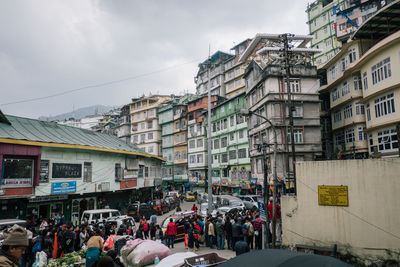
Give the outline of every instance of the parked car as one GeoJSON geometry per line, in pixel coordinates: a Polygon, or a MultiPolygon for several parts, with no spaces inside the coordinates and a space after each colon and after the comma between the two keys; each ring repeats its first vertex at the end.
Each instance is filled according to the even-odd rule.
{"type": "Polygon", "coordinates": [[[240,206],[244,208],[245,206],[242,200],[239,198],[233,196],[227,195],[220,195],[218,196],[217,197],[217,207],[228,207],[226,206],[233,207],[240,206]]]}
{"type": "Polygon", "coordinates": [[[120,212],[118,210],[114,209],[96,209],[92,210],[85,210],[82,214],[81,220],[81,224],[85,224],[86,225],[92,223],[96,223],[104,221],[102,220],[107,220],[108,218],[117,216],[121,216],[120,212]]]}
{"type": "Polygon", "coordinates": [[[231,214],[235,214],[237,210],[241,211],[244,210],[244,207],[240,206],[233,207],[225,206],[223,207],[219,207],[218,209],[212,210],[214,211],[210,214],[214,217],[219,213],[223,215],[227,214],[227,213],[231,214]]]}
{"type": "Polygon", "coordinates": [[[121,216],[111,217],[106,220],[106,224],[116,225],[116,229],[120,229],[118,228],[123,224],[128,228],[130,225],[135,233],[136,231],[136,226],[134,218],[130,216],[124,215],[121,216]]]}
{"type": "MultiPolygon", "coordinates": [[[[208,202],[202,202],[204,203],[200,204],[200,209],[199,213],[204,219],[207,215],[208,205],[208,202]]],[[[211,209],[210,213],[216,208],[214,207],[216,206],[212,205],[212,209],[211,209]]]]}
{"type": "Polygon", "coordinates": [[[185,196],[185,200],[189,202],[193,202],[197,199],[196,198],[193,192],[187,192],[185,196]]]}
{"type": "Polygon", "coordinates": [[[244,201],[247,201],[255,203],[257,205],[258,200],[261,200],[262,202],[262,197],[258,195],[240,195],[237,197],[244,201]]]}
{"type": "Polygon", "coordinates": [[[157,211],[151,206],[145,203],[132,203],[128,208],[128,215],[133,217],[137,223],[143,215],[147,219],[149,219],[151,215],[157,215],[157,211]]]}
{"type": "Polygon", "coordinates": [[[178,191],[172,191],[168,192],[167,196],[172,196],[178,198],[179,198],[180,194],[178,191]]]}
{"type": "Polygon", "coordinates": [[[153,209],[157,211],[158,215],[162,215],[162,214],[167,212],[169,211],[169,207],[168,203],[164,200],[157,199],[152,201],[151,204],[153,208],[153,209]]]}
{"type": "Polygon", "coordinates": [[[167,226],[170,221],[170,218],[172,218],[175,223],[176,227],[176,231],[177,233],[175,237],[175,240],[180,240],[184,239],[184,234],[185,236],[184,229],[184,219],[186,218],[190,218],[196,214],[192,212],[193,213],[179,214],[175,214],[171,216],[166,218],[161,225],[163,232],[165,233],[167,226]]]}
{"type": "Polygon", "coordinates": [[[169,211],[174,209],[178,206],[180,201],[179,200],[179,199],[171,197],[165,197],[165,199],[164,199],[169,205],[169,211]]]}
{"type": "Polygon", "coordinates": [[[203,203],[203,202],[207,201],[208,194],[204,192],[200,192],[202,193],[198,193],[197,196],[197,201],[195,201],[199,204],[203,203]]]}

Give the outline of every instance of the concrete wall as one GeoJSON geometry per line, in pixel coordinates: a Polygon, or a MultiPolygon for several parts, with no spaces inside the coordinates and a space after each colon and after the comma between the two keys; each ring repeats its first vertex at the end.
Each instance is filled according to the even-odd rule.
{"type": "Polygon", "coordinates": [[[366,160],[329,161],[313,162],[297,162],[297,198],[286,196],[281,198],[282,216],[282,242],[286,245],[294,245],[299,244],[328,247],[338,244],[338,251],[342,253],[350,252],[363,258],[376,257],[390,258],[400,260],[400,199],[398,195],[400,188],[400,159],[370,159],[366,160]],[[318,206],[318,185],[348,185],[348,207],[328,206],[318,206]]]}

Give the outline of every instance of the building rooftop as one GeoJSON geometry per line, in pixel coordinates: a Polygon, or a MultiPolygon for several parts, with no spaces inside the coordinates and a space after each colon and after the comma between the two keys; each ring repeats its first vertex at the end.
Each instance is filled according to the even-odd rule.
{"type": "Polygon", "coordinates": [[[152,155],[146,153],[135,145],[126,143],[115,136],[83,129],[40,120],[25,118],[9,115],[4,115],[8,121],[0,120],[0,143],[5,143],[38,146],[93,150],[98,151],[138,155],[163,160],[162,158],[152,155]]]}

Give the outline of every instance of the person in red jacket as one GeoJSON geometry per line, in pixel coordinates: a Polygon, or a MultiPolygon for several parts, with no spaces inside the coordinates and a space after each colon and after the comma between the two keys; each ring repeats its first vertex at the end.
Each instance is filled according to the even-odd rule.
{"type": "MultiPolygon", "coordinates": [[[[281,230],[280,225],[281,221],[280,210],[280,205],[277,203],[275,203],[276,211],[275,215],[276,221],[275,234],[276,240],[274,241],[278,241],[280,240],[281,230]]],[[[269,215],[270,224],[269,225],[270,232],[272,235],[272,226],[273,208],[273,197],[270,197],[268,206],[267,207],[269,215]]]]}
{"type": "Polygon", "coordinates": [[[167,245],[169,249],[171,245],[173,249],[174,247],[174,241],[176,234],[176,227],[175,223],[174,223],[172,218],[170,218],[170,221],[167,226],[166,230],[167,240],[167,245]]]}
{"type": "Polygon", "coordinates": [[[194,204],[193,203],[192,210],[192,211],[197,212],[197,210],[198,210],[196,205],[194,204]]]}

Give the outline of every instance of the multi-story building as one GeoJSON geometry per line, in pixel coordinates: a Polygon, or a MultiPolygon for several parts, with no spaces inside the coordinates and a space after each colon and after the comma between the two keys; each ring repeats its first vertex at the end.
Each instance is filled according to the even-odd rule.
{"type": "Polygon", "coordinates": [[[337,14],[335,22],[337,26],[336,31],[338,41],[346,41],[350,36],[354,32],[367,20],[374,15],[377,11],[393,2],[395,0],[387,0],[383,1],[377,0],[347,0],[346,8],[337,14]]]}
{"type": "Polygon", "coordinates": [[[245,92],[214,106],[211,112],[211,117],[212,157],[212,178],[213,184],[217,184],[222,186],[224,191],[234,191],[239,193],[242,185],[250,183],[250,172],[251,170],[249,154],[249,147],[247,131],[247,119],[240,114],[241,110],[246,107],[245,98],[245,92]]]}
{"type": "Polygon", "coordinates": [[[116,119],[115,132],[116,136],[122,140],[127,143],[130,142],[131,138],[131,133],[130,110],[130,106],[128,105],[124,105],[121,109],[120,114],[117,120],[116,119]]]}
{"type": "Polygon", "coordinates": [[[127,211],[127,207],[130,202],[139,200],[146,201],[151,199],[155,181],[160,178],[160,173],[162,158],[145,153],[134,145],[125,142],[112,135],[61,125],[55,123],[7,115],[3,115],[0,110],[0,171],[2,175],[0,181],[0,205],[2,209],[0,218],[18,218],[25,219],[31,217],[53,218],[59,211],[65,215],[66,221],[79,225],[82,212],[87,209],[106,208],[117,208],[123,213],[127,211]]]}
{"type": "Polygon", "coordinates": [[[243,77],[244,71],[248,63],[243,61],[241,62],[238,61],[241,55],[251,41],[251,39],[247,39],[230,49],[235,51],[235,58],[230,58],[224,63],[224,67],[225,77],[224,79],[226,94],[225,93],[226,98],[231,98],[242,93],[246,90],[244,81],[243,77]]]}
{"type": "Polygon", "coordinates": [[[234,56],[220,51],[218,51],[210,57],[210,62],[207,58],[203,63],[199,64],[199,69],[197,74],[195,78],[196,88],[196,94],[203,94],[208,92],[208,80],[210,80],[210,86],[211,94],[220,96],[225,97],[226,91],[224,80],[225,76],[225,62],[230,59],[234,58],[234,56]],[[208,77],[208,68],[209,62],[210,64],[210,77],[208,77]]]}
{"type": "Polygon", "coordinates": [[[159,124],[162,129],[161,136],[162,134],[162,156],[165,160],[165,163],[162,169],[162,176],[163,182],[166,186],[169,183],[173,183],[173,177],[174,169],[173,171],[174,163],[174,123],[173,106],[176,100],[174,97],[171,101],[164,104],[158,108],[158,114],[159,124]]]}
{"type": "Polygon", "coordinates": [[[344,10],[347,6],[347,0],[316,0],[316,1],[308,5],[306,11],[308,18],[307,23],[309,27],[309,34],[313,36],[313,39],[311,43],[311,48],[321,49],[323,52],[319,54],[314,57],[314,63],[317,65],[324,63],[331,59],[340,49],[340,44],[337,40],[335,29],[335,17],[333,14],[333,7],[335,6],[339,8],[340,10],[344,10]]]}
{"type": "Polygon", "coordinates": [[[396,130],[396,126],[400,123],[400,116],[398,111],[400,107],[400,80],[395,74],[400,68],[400,63],[398,59],[398,53],[400,46],[400,34],[399,29],[395,24],[399,19],[389,24],[379,24],[389,17],[394,17],[400,10],[400,2],[398,1],[380,10],[370,19],[365,22],[354,34],[351,42],[346,43],[339,54],[322,67],[327,71],[327,85],[320,89],[330,93],[330,112],[332,123],[334,151],[338,153],[338,158],[360,158],[369,156],[395,157],[399,156],[398,145],[398,135],[400,130],[396,130]],[[377,24],[382,25],[377,28],[377,24]]]}
{"type": "Polygon", "coordinates": [[[138,147],[151,154],[160,156],[162,155],[161,146],[161,129],[159,125],[157,114],[157,108],[161,105],[171,100],[171,96],[157,95],[151,95],[147,97],[143,97],[132,99],[132,103],[130,103],[131,129],[131,142],[138,145],[138,147]]]}
{"type": "MultiPolygon", "coordinates": [[[[207,153],[208,149],[207,144],[207,133],[205,129],[205,125],[204,114],[207,110],[208,106],[208,98],[206,95],[202,95],[188,102],[187,104],[188,134],[188,158],[189,182],[193,184],[204,184],[207,177],[208,162],[207,153]]],[[[211,107],[216,106],[223,98],[218,96],[211,96],[211,107]]]]}
{"type": "MultiPolygon", "coordinates": [[[[250,112],[257,113],[269,119],[274,125],[277,132],[277,141],[278,145],[276,162],[278,179],[283,181],[283,178],[292,178],[291,140],[289,128],[288,109],[288,89],[286,83],[285,73],[280,62],[278,52],[262,49],[257,52],[259,58],[251,62],[247,68],[244,77],[246,81],[246,105],[250,112]]],[[[320,103],[318,95],[319,84],[316,67],[308,61],[309,55],[301,54],[296,54],[297,59],[291,67],[290,86],[293,107],[295,148],[297,161],[313,160],[321,156],[321,140],[319,107],[320,103]]],[[[274,166],[273,151],[273,130],[270,124],[259,117],[253,116],[248,123],[249,145],[252,170],[252,177],[256,177],[259,181],[263,181],[264,172],[263,167],[263,152],[257,149],[257,146],[265,142],[270,145],[267,154],[269,161],[269,166],[274,166]]],[[[275,47],[280,44],[276,35],[264,35],[264,41],[275,47]]],[[[307,38],[297,37],[297,43],[307,43],[307,38]]],[[[250,44],[249,47],[255,47],[257,44],[250,44]]],[[[271,173],[271,167],[267,173],[271,173]]]]}

